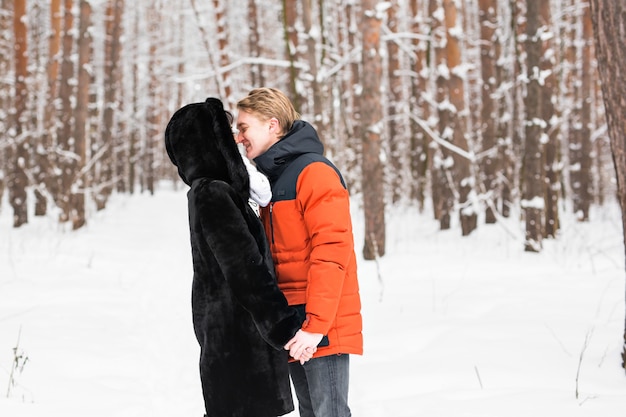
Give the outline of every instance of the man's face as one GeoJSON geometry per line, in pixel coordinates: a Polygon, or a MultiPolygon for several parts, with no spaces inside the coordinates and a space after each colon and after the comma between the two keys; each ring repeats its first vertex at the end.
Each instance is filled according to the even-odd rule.
{"type": "Polygon", "coordinates": [[[252,113],[243,111],[239,111],[236,123],[238,132],[235,138],[237,143],[242,143],[246,150],[246,154],[249,159],[254,159],[265,152],[275,143],[279,140],[278,133],[279,128],[277,119],[274,118],[264,121],[252,113]]]}

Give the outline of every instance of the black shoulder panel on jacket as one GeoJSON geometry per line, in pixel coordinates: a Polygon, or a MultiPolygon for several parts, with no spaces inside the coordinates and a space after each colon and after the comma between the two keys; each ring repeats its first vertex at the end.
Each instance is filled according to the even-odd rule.
{"type": "Polygon", "coordinates": [[[322,162],[333,168],[337,173],[344,188],[347,188],[344,180],[338,168],[324,156],[316,153],[306,153],[299,156],[289,163],[289,165],[283,172],[277,180],[272,186],[272,202],[296,199],[296,186],[298,178],[303,169],[311,163],[314,162],[322,162]]]}

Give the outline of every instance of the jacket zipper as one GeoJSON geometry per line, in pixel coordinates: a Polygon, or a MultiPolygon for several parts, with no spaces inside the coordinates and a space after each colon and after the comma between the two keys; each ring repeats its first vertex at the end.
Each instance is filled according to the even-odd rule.
{"type": "Polygon", "coordinates": [[[273,206],[274,202],[270,202],[269,209],[269,218],[270,226],[271,242],[273,246],[275,242],[274,238],[273,219],[273,206]]]}

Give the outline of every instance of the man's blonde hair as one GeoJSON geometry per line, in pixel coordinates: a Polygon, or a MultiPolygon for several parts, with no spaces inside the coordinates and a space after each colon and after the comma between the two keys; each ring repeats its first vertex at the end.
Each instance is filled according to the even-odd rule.
{"type": "Polygon", "coordinates": [[[300,119],[300,114],[294,109],[293,105],[286,95],[280,90],[273,88],[264,87],[254,89],[249,92],[247,96],[240,100],[237,104],[237,109],[249,113],[253,114],[261,120],[266,121],[272,118],[276,118],[280,124],[281,130],[281,137],[291,130],[294,121],[300,119]]]}

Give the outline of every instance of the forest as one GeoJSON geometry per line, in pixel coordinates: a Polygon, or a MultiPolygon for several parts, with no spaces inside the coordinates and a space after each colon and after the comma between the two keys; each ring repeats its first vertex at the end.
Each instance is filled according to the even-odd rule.
{"type": "Polygon", "coordinates": [[[11,210],[15,229],[29,222],[29,216],[47,216],[69,230],[79,229],[116,194],[156,193],[160,181],[177,182],[177,174],[164,153],[163,132],[169,118],[180,106],[212,96],[221,98],[230,110],[252,87],[269,86],[284,89],[302,116],[317,128],[328,156],[340,169],[364,217],[363,258],[370,261],[385,255],[385,215],[390,207],[403,206],[430,213],[443,230],[457,228],[463,237],[500,219],[517,216],[525,236],[522,251],[541,252],[543,239],[559,239],[560,215],[574,215],[579,222],[591,222],[591,207],[619,203],[626,219],[626,77],[621,73],[626,59],[626,5],[615,0],[400,0],[394,1],[312,0],[227,0],[169,2],[162,0],[0,0],[0,210],[11,210]]]}
{"type": "Polygon", "coordinates": [[[543,239],[558,238],[560,214],[572,213],[581,221],[590,221],[590,206],[616,203],[619,193],[614,158],[619,172],[624,150],[623,112],[608,113],[605,100],[618,100],[625,84],[618,77],[624,53],[623,4],[606,0],[498,0],[325,0],[311,1],[226,0],[169,2],[161,0],[1,0],[0,19],[0,160],[0,202],[13,212],[14,228],[27,223],[30,216],[53,215],[60,223],[77,230],[87,223],[91,213],[104,209],[112,193],[157,192],[159,180],[176,181],[177,176],[163,149],[163,130],[172,113],[182,105],[211,96],[220,97],[229,109],[253,87],[270,86],[286,91],[303,118],[314,124],[324,142],[327,156],[343,171],[351,192],[364,211],[366,231],[362,254],[369,260],[385,254],[385,210],[401,204],[430,211],[443,230],[457,226],[464,237],[483,224],[496,223],[500,217],[518,216],[525,231],[524,251],[540,252],[543,239]],[[609,49],[599,54],[594,36],[594,22],[598,41],[609,49]]]}

